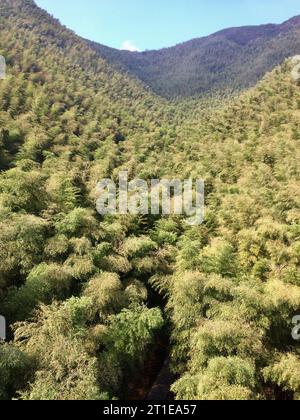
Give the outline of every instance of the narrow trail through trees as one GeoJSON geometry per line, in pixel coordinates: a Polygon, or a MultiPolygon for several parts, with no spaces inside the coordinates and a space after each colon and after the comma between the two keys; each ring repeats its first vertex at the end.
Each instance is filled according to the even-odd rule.
{"type": "Polygon", "coordinates": [[[170,365],[171,361],[169,355],[170,348],[168,338],[164,330],[158,339],[155,347],[148,356],[143,366],[139,372],[128,386],[128,392],[126,396],[129,400],[154,400],[159,401],[172,400],[173,396],[171,391],[171,387],[175,380],[175,376],[171,373],[170,365]]]}

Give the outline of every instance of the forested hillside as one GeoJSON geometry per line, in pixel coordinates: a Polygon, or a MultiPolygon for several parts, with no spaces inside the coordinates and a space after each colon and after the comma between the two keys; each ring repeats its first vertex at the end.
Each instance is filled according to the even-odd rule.
{"type": "Polygon", "coordinates": [[[154,51],[137,52],[121,51],[95,43],[90,43],[91,46],[110,62],[127,71],[142,81],[160,96],[171,98],[196,96],[208,96],[217,92],[226,92],[237,91],[252,86],[257,82],[269,71],[279,64],[286,58],[300,53],[300,15],[280,25],[273,24],[258,26],[225,29],[210,36],[189,41],[170,48],[154,51]]]}
{"type": "Polygon", "coordinates": [[[172,388],[175,398],[205,400],[300,399],[300,346],[291,336],[293,315],[300,314],[300,166],[300,85],[291,78],[292,63],[287,61],[270,73],[254,88],[235,99],[204,108],[202,102],[174,104],[155,96],[136,81],[114,69],[81,39],[28,0],[0,0],[0,52],[7,60],[7,78],[0,82],[0,312],[9,324],[8,341],[0,344],[0,399],[49,400],[102,400],[127,397],[128,385],[141,369],[163,330],[170,332],[171,362],[176,378],[172,388]],[[117,180],[120,170],[128,170],[130,178],[203,178],[206,182],[206,219],[201,226],[188,226],[181,216],[99,216],[95,204],[95,186],[100,179],[108,177],[117,180]]]}

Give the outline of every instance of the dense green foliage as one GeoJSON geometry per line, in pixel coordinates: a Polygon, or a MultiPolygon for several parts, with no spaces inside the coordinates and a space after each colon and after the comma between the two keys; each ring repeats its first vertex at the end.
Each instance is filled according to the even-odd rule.
{"type": "Polygon", "coordinates": [[[170,98],[209,95],[218,91],[225,92],[238,90],[252,86],[271,70],[286,58],[298,54],[300,50],[300,17],[296,17],[280,25],[271,24],[267,25],[226,29],[207,37],[192,40],[176,46],[155,51],[135,52],[121,51],[92,42],[90,43],[91,47],[110,62],[125,70],[142,81],[160,96],[170,98]]]}
{"type": "Polygon", "coordinates": [[[0,0],[0,53],[7,58],[8,75],[0,84],[0,310],[9,323],[9,342],[0,346],[0,399],[16,398],[29,400],[108,399],[126,397],[126,386],[140,368],[165,324],[171,328],[172,366],[178,377],[172,389],[177,399],[251,399],[300,398],[300,346],[291,336],[293,316],[300,312],[300,165],[300,87],[291,77],[292,64],[288,61],[268,75],[253,89],[236,99],[204,109],[203,102],[172,104],[151,94],[135,81],[113,69],[83,41],[28,0],[0,0]],[[204,178],[206,182],[206,219],[201,226],[189,227],[181,217],[137,216],[100,216],[95,209],[95,186],[104,176],[116,180],[120,170],[128,170],[129,176],[147,179],[159,177],[204,178]],[[158,307],[154,293],[160,294],[167,307],[158,307]]]}

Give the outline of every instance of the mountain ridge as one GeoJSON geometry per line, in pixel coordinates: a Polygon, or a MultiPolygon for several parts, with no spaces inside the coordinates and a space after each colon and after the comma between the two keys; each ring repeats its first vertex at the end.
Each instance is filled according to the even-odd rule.
{"type": "Polygon", "coordinates": [[[90,46],[109,62],[139,79],[157,94],[166,98],[185,97],[204,95],[210,95],[218,91],[236,91],[253,86],[269,71],[278,65],[285,59],[300,53],[300,16],[296,16],[280,24],[270,24],[255,26],[248,26],[224,29],[206,37],[197,38],[166,48],[141,52],[133,52],[117,50],[91,41],[87,41],[90,46]]]}
{"type": "MultiPolygon", "coordinates": [[[[255,85],[263,76],[289,57],[300,54],[300,15],[291,18],[280,24],[267,24],[226,28],[204,37],[194,39],[169,47],[158,50],[149,50],[141,52],[133,52],[115,49],[83,38],[61,24],[59,20],[52,17],[55,23],[59,25],[84,43],[102,59],[114,67],[114,70],[126,77],[130,78],[135,84],[142,84],[145,89],[166,99],[196,98],[236,93],[255,85]]],[[[32,0],[4,0],[1,4],[16,8],[33,7],[41,13],[47,13],[32,0]]]]}

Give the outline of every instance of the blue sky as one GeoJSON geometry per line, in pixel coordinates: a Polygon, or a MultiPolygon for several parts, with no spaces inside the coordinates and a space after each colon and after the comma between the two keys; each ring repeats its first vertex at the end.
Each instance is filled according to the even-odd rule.
{"type": "Polygon", "coordinates": [[[280,23],[296,15],[300,15],[300,0],[295,0],[36,0],[37,4],[58,18],[64,24],[75,31],[80,35],[87,38],[115,48],[137,49],[141,50],[167,47],[194,38],[211,34],[216,31],[227,27],[267,23],[280,23]]]}

